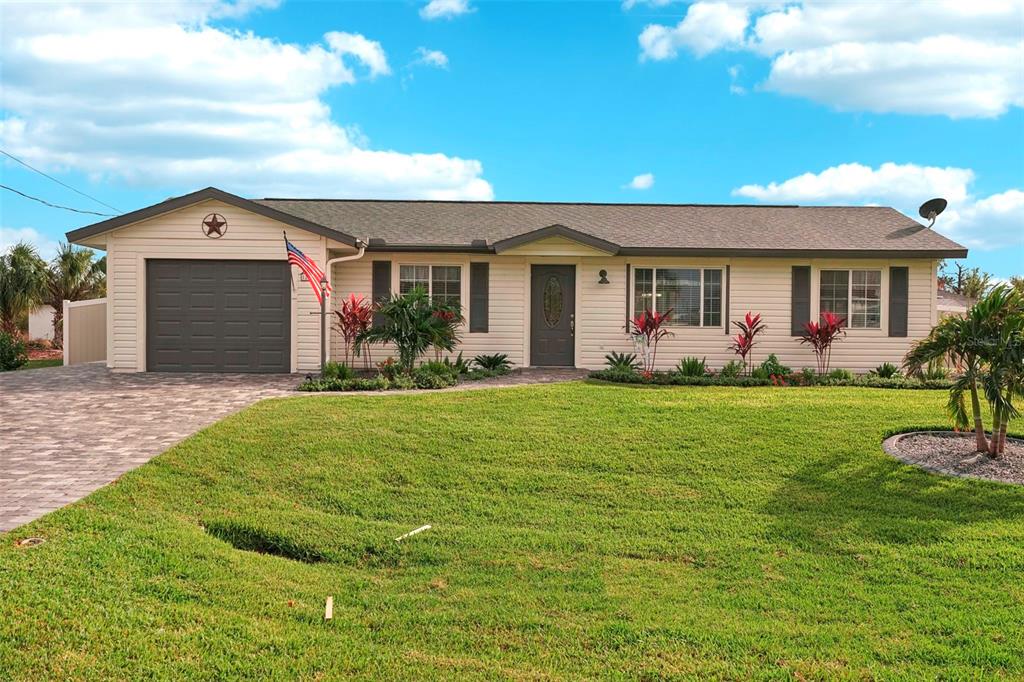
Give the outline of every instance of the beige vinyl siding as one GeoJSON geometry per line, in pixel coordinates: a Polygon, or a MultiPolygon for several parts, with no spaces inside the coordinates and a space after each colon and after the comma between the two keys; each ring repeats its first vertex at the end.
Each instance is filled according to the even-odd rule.
{"type": "MultiPolygon", "coordinates": [[[[774,352],[781,362],[796,369],[815,366],[813,353],[790,335],[791,269],[792,265],[810,265],[812,269],[812,316],[817,318],[820,275],[821,269],[876,269],[882,271],[882,321],[879,329],[849,329],[845,337],[835,343],[831,365],[865,373],[885,361],[899,364],[914,340],[926,336],[932,327],[935,313],[935,262],[925,259],[903,260],[880,260],[768,259],[762,258],[728,259],[610,258],[589,260],[582,269],[583,302],[576,329],[581,336],[578,366],[596,368],[604,365],[604,355],[611,351],[629,352],[633,349],[624,329],[626,300],[625,263],[630,262],[633,273],[637,267],[730,267],[729,321],[739,320],[748,311],[761,314],[768,327],[754,351],[754,360],[758,362],[774,352]],[[909,266],[908,337],[888,337],[888,269],[892,266],[909,266]],[[610,285],[597,285],[597,271],[608,269],[610,285]]],[[[684,356],[706,357],[710,367],[718,368],[736,357],[728,348],[730,340],[723,327],[711,328],[671,327],[673,334],[659,345],[658,368],[669,369],[684,356]]]]}
{"type": "MultiPolygon", "coordinates": [[[[327,245],[325,238],[217,201],[207,201],[112,231],[107,237],[109,312],[108,365],[118,371],[140,371],[146,369],[145,276],[146,259],[203,259],[286,260],[283,231],[295,245],[321,265],[325,262],[327,245]],[[227,221],[227,233],[219,239],[209,239],[201,232],[201,221],[211,211],[223,215],[227,221]]],[[[291,338],[292,368],[296,371],[317,371],[319,367],[319,322],[315,312],[319,312],[319,305],[309,284],[301,281],[293,267],[291,338]]]]}
{"type": "MultiPolygon", "coordinates": [[[[812,266],[812,316],[817,316],[820,270],[837,268],[882,270],[882,317],[880,329],[849,329],[846,337],[835,344],[832,365],[863,373],[886,361],[899,364],[914,340],[927,335],[935,321],[935,262],[927,259],[889,260],[669,258],[534,256],[470,256],[455,254],[371,254],[356,262],[340,263],[334,268],[335,305],[350,292],[371,296],[371,259],[392,261],[392,286],[397,290],[400,263],[461,264],[464,312],[468,301],[468,265],[471,260],[490,262],[490,331],[486,334],[464,334],[460,349],[468,359],[479,353],[507,353],[518,367],[529,360],[529,272],[532,263],[559,263],[577,266],[576,366],[601,369],[609,351],[632,352],[633,348],[625,329],[627,300],[626,263],[634,274],[637,267],[730,268],[729,321],[739,320],[748,310],[760,314],[768,326],[753,354],[758,363],[774,352],[780,361],[796,369],[815,366],[813,353],[790,335],[791,267],[796,264],[812,266]],[[909,266],[908,338],[888,337],[888,267],[909,266]],[[609,284],[599,284],[600,270],[606,270],[609,284]]],[[[717,369],[737,356],[727,349],[731,339],[724,326],[699,328],[673,326],[673,334],[659,345],[658,369],[670,369],[684,356],[706,357],[709,365],[717,369]]],[[[332,333],[332,357],[340,358],[343,349],[339,333],[332,333]]],[[[373,349],[375,361],[394,353],[393,349],[373,349]]]]}
{"type": "MultiPolygon", "coordinates": [[[[464,316],[468,317],[469,289],[469,263],[474,262],[489,262],[489,331],[485,333],[469,333],[468,318],[461,330],[462,343],[456,353],[461,351],[467,360],[479,354],[506,353],[513,365],[520,366],[524,363],[524,319],[527,296],[523,259],[487,255],[447,254],[413,254],[397,253],[389,254],[373,253],[359,260],[339,263],[333,266],[333,287],[335,294],[331,310],[338,310],[343,299],[352,293],[370,298],[372,293],[372,260],[386,260],[391,262],[392,291],[398,292],[400,264],[452,265],[461,267],[461,300],[464,316]]],[[[336,360],[343,359],[344,347],[340,332],[332,330],[331,357],[336,360]]],[[[371,350],[374,363],[396,354],[394,348],[389,346],[374,346],[371,350]]],[[[429,352],[426,359],[433,359],[433,353],[429,352]]],[[[363,366],[361,360],[355,365],[363,366]]]]}
{"type": "Polygon", "coordinates": [[[607,253],[565,237],[555,236],[532,242],[504,251],[500,256],[507,258],[519,256],[528,257],[549,257],[553,256],[574,258],[581,257],[589,257],[606,255],[607,253]]]}

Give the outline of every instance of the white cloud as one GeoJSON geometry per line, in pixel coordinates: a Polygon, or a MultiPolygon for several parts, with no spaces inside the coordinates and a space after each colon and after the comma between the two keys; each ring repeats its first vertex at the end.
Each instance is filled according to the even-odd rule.
{"type": "Polygon", "coordinates": [[[961,210],[948,211],[941,216],[944,224],[936,224],[949,237],[969,247],[985,250],[1004,247],[1021,249],[1021,256],[1024,257],[1024,191],[1012,189],[1007,191],[989,196],[974,203],[965,205],[961,210]]]}
{"type": "Polygon", "coordinates": [[[424,47],[418,47],[416,51],[417,58],[414,63],[437,67],[438,68],[447,69],[449,65],[449,60],[446,54],[441,51],[428,49],[424,47]]]}
{"type": "Polygon", "coordinates": [[[470,7],[468,0],[431,0],[420,9],[420,16],[425,20],[448,19],[475,11],[475,9],[470,7]]]}
{"type": "Polygon", "coordinates": [[[220,12],[240,12],[238,4],[163,2],[71,5],[6,5],[2,8],[5,38],[0,45],[5,116],[0,122],[0,142],[9,151],[31,163],[53,169],[75,169],[99,178],[114,177],[134,183],[189,189],[209,185],[255,195],[356,196],[490,199],[494,195],[478,161],[431,153],[371,149],[357,127],[337,123],[323,97],[328,89],[358,82],[357,65],[370,78],[390,72],[381,44],[356,34],[333,32],[320,44],[301,46],[210,26],[205,22],[220,12]]]}
{"type": "Polygon", "coordinates": [[[742,69],[740,65],[735,65],[728,68],[727,71],[730,77],[730,84],[729,89],[731,94],[742,95],[746,94],[746,88],[738,83],[738,79],[742,69]]]}
{"type": "Polygon", "coordinates": [[[41,257],[48,261],[57,254],[58,242],[42,234],[35,229],[30,227],[18,228],[0,227],[0,254],[6,253],[11,247],[20,242],[26,242],[34,246],[41,257]]]}
{"type": "Polygon", "coordinates": [[[390,70],[384,50],[379,42],[370,40],[361,35],[342,32],[330,32],[325,35],[325,40],[332,50],[340,55],[351,54],[368,67],[371,77],[390,74],[390,70]]]}
{"type": "Polygon", "coordinates": [[[642,59],[670,59],[685,47],[699,57],[717,49],[746,50],[772,61],[769,76],[761,87],[784,94],[803,97],[843,110],[945,115],[952,118],[1000,116],[1012,106],[1024,106],[1024,42],[1020,29],[1024,22],[1024,3],[1019,0],[928,0],[920,2],[839,3],[814,0],[786,4],[724,3],[700,1],[690,5],[683,20],[675,26],[648,25],[639,36],[642,59]]]}
{"type": "Polygon", "coordinates": [[[1024,191],[1013,189],[979,199],[970,192],[975,175],[971,169],[952,167],[934,167],[911,164],[883,163],[876,169],[855,162],[828,168],[818,173],[807,173],[779,182],[745,185],[733,190],[732,194],[764,202],[785,203],[873,205],[890,205],[917,219],[919,205],[932,197],[943,197],[949,201],[948,209],[937,219],[935,229],[971,249],[1024,248],[1024,191]]]}
{"type": "Polygon", "coordinates": [[[623,0],[622,4],[622,8],[627,11],[638,5],[643,4],[652,7],[657,8],[666,6],[678,0],[623,0]]]}
{"type": "Polygon", "coordinates": [[[656,24],[647,25],[639,37],[642,60],[662,60],[674,58],[680,48],[687,48],[700,57],[720,48],[740,44],[748,24],[748,12],[746,6],[735,6],[722,2],[697,2],[690,6],[684,19],[673,27],[656,24]]]}
{"type": "Polygon", "coordinates": [[[651,173],[646,173],[635,176],[625,187],[626,188],[637,190],[645,190],[649,189],[653,186],[655,179],[654,175],[651,173]]]}

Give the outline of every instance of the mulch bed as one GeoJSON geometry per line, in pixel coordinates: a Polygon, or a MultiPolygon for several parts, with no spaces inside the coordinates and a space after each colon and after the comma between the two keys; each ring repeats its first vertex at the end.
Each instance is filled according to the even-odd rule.
{"type": "Polygon", "coordinates": [[[28,358],[31,360],[36,360],[59,359],[63,357],[63,351],[60,349],[31,349],[27,351],[28,358]]]}
{"type": "Polygon", "coordinates": [[[1024,440],[1008,437],[1004,454],[998,459],[992,459],[985,455],[976,457],[974,432],[962,433],[934,431],[894,435],[882,443],[885,451],[904,462],[934,472],[952,476],[977,478],[1024,485],[1024,440]]]}

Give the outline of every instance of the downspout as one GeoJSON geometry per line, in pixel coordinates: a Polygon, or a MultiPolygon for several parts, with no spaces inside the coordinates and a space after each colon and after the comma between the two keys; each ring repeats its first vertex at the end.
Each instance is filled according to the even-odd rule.
{"type": "MultiPolygon", "coordinates": [[[[340,262],[353,261],[360,259],[364,256],[366,247],[368,240],[362,240],[356,239],[356,245],[358,249],[356,254],[334,258],[326,261],[325,266],[325,270],[329,284],[333,291],[333,265],[340,262]]],[[[328,351],[327,356],[330,360],[329,326],[324,335],[326,337],[321,339],[321,343],[326,345],[328,351]]]]}

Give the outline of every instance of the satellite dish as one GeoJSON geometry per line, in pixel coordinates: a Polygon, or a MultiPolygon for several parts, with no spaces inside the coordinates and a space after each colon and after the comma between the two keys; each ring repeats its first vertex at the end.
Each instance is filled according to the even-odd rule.
{"type": "Polygon", "coordinates": [[[933,198],[923,203],[918,210],[921,217],[930,221],[928,228],[933,226],[938,215],[942,213],[947,206],[947,200],[940,198],[933,198]]]}

